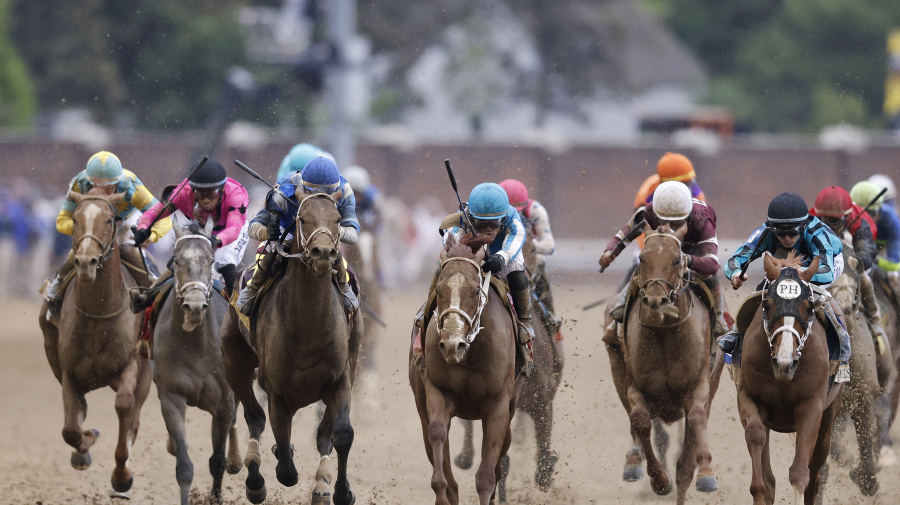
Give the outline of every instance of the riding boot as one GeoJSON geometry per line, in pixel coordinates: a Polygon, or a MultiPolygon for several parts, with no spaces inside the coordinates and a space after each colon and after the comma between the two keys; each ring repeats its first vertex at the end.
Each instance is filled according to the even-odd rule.
{"type": "Polygon", "coordinates": [[[518,350],[521,357],[525,375],[529,375],[533,366],[533,358],[531,350],[528,344],[534,337],[534,332],[532,324],[532,300],[530,290],[527,288],[523,290],[509,290],[512,296],[514,307],[517,313],[519,326],[518,337],[518,350]]]}
{"type": "Polygon", "coordinates": [[[845,382],[849,381],[849,360],[851,357],[851,344],[850,337],[843,325],[840,318],[843,314],[840,307],[833,298],[829,298],[827,303],[825,303],[823,309],[825,314],[839,336],[840,346],[839,368],[837,374],[836,382],[845,382]]]}
{"type": "Polygon", "coordinates": [[[424,329],[425,312],[427,309],[428,302],[431,298],[436,288],[437,281],[439,277],[441,270],[440,268],[436,268],[429,288],[425,303],[420,308],[414,318],[414,322],[415,326],[421,329],[424,329]]]}
{"type": "Polygon", "coordinates": [[[620,324],[624,322],[625,309],[630,283],[626,283],[620,292],[616,296],[616,300],[609,312],[612,319],[616,322],[620,324]]]}
{"type": "Polygon", "coordinates": [[[216,269],[221,275],[223,279],[223,283],[225,284],[225,290],[229,300],[233,292],[235,282],[237,278],[237,272],[236,265],[232,264],[226,264],[216,269]]]}
{"type": "Polygon", "coordinates": [[[75,256],[73,251],[69,251],[66,259],[54,278],[46,287],[43,292],[44,298],[48,304],[48,309],[51,313],[51,317],[58,319],[59,318],[62,302],[61,293],[60,291],[62,282],[74,267],[74,258],[75,256]]]}
{"type": "Polygon", "coordinates": [[[130,265],[127,269],[132,275],[138,285],[142,287],[147,287],[151,286],[153,282],[149,273],[145,270],[144,259],[139,248],[126,244],[120,244],[119,249],[122,260],[130,265]]]}
{"type": "Polygon", "coordinates": [[[353,291],[349,281],[349,274],[346,261],[340,253],[333,266],[334,270],[334,274],[341,292],[342,304],[345,311],[348,315],[352,315],[354,311],[359,308],[359,302],[356,295],[353,291]]]}
{"type": "Polygon", "coordinates": [[[877,355],[883,354],[886,349],[885,340],[885,332],[881,324],[881,314],[874,291],[874,288],[871,279],[867,273],[863,272],[859,279],[861,305],[872,330],[877,355]]]}
{"type": "Polygon", "coordinates": [[[716,344],[720,347],[725,354],[734,354],[735,350],[739,349],[743,337],[741,333],[740,334],[736,328],[725,333],[716,340],[716,344]]]}
{"type": "Polygon", "coordinates": [[[715,338],[723,335],[729,331],[728,325],[724,317],[724,312],[725,304],[717,275],[713,275],[703,280],[704,284],[708,287],[713,296],[714,309],[716,317],[715,326],[713,332],[715,338]]]}
{"type": "Polygon", "coordinates": [[[173,275],[172,269],[168,269],[159,276],[153,284],[146,288],[142,287],[133,287],[129,289],[131,310],[136,314],[140,313],[152,304],[159,292],[160,286],[171,279],[173,275]]]}
{"type": "Polygon", "coordinates": [[[253,302],[261,286],[264,285],[268,277],[268,272],[271,264],[274,258],[277,253],[273,251],[261,255],[255,268],[254,273],[252,278],[240,292],[238,298],[235,303],[235,308],[243,314],[249,317],[252,311],[253,302]]]}

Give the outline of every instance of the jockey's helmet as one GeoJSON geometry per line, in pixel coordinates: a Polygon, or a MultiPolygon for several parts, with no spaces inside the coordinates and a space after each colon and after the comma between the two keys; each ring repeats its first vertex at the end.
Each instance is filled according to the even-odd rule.
{"type": "Polygon", "coordinates": [[[330,158],[334,162],[334,157],[329,153],[309,143],[302,143],[294,146],[284,158],[278,171],[277,180],[279,180],[290,172],[298,171],[302,171],[308,162],[315,158],[320,157],[330,158]]]}
{"type": "Polygon", "coordinates": [[[121,162],[113,153],[106,151],[101,151],[91,156],[86,167],[86,175],[94,186],[103,186],[117,184],[121,177],[123,170],[121,162]]]}
{"type": "Polygon", "coordinates": [[[335,162],[327,158],[319,156],[309,161],[304,167],[301,173],[301,184],[305,193],[323,193],[330,194],[339,189],[341,177],[335,162]]]}
{"type": "Polygon", "coordinates": [[[897,193],[896,188],[891,178],[883,174],[876,174],[869,177],[868,182],[872,183],[881,189],[887,189],[883,197],[887,200],[893,199],[897,197],[897,193]]]}
{"type": "Polygon", "coordinates": [[[662,182],[673,181],[686,182],[696,178],[696,174],[692,162],[684,155],[678,153],[666,152],[660,159],[657,164],[657,172],[662,182]]]}
{"type": "Polygon", "coordinates": [[[468,213],[474,218],[479,220],[488,221],[499,220],[506,216],[509,209],[509,199],[505,190],[499,185],[495,183],[482,183],[474,187],[470,194],[468,202],[468,213]]]}
{"type": "Polygon", "coordinates": [[[850,195],[854,203],[858,204],[868,211],[876,211],[880,209],[884,201],[884,195],[878,196],[882,189],[871,182],[867,181],[860,181],[851,188],[850,195]]]}
{"type": "Polygon", "coordinates": [[[770,227],[777,228],[798,228],[802,223],[808,219],[808,208],[802,198],[798,195],[793,193],[786,192],[778,195],[770,202],[767,212],[767,223],[770,227]]]}
{"type": "Polygon", "coordinates": [[[814,205],[815,212],[820,216],[829,217],[843,217],[851,212],[853,202],[849,193],[844,189],[838,186],[831,186],[822,190],[816,198],[814,205]]]}
{"type": "Polygon", "coordinates": [[[686,219],[690,214],[693,208],[693,204],[691,191],[684,183],[675,181],[668,181],[660,184],[655,191],[653,196],[652,203],[654,213],[662,220],[675,221],[686,219]]]}
{"type": "Polygon", "coordinates": [[[226,183],[227,177],[225,169],[220,162],[214,159],[210,158],[195,172],[189,176],[189,183],[192,189],[196,190],[203,189],[214,189],[221,188],[226,183]]]}
{"type": "Polygon", "coordinates": [[[357,165],[353,165],[344,169],[342,176],[347,180],[354,192],[363,193],[371,184],[370,177],[368,171],[362,167],[357,165]]]}
{"type": "Polygon", "coordinates": [[[499,183],[500,185],[506,192],[508,196],[509,202],[516,210],[522,212],[528,203],[529,195],[527,187],[521,182],[515,179],[507,179],[499,183]]]}

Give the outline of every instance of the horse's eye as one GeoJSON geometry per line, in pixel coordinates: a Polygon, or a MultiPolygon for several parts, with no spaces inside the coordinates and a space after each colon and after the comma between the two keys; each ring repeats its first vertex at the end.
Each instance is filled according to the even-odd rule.
{"type": "Polygon", "coordinates": [[[305,220],[303,218],[299,218],[299,222],[301,225],[305,224],[305,220]]]}
{"type": "Polygon", "coordinates": [[[677,258],[672,264],[676,266],[681,264],[681,258],[677,258]]]}

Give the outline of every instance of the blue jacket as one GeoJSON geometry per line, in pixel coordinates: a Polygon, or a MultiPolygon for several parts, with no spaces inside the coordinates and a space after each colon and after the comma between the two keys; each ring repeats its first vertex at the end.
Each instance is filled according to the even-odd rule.
{"type": "MultiPolygon", "coordinates": [[[[298,201],[296,194],[296,184],[292,177],[301,173],[299,172],[290,172],[278,181],[276,187],[293,202],[293,205],[287,204],[279,193],[275,191],[270,191],[266,198],[265,209],[271,214],[277,217],[282,228],[290,230],[294,227],[294,220],[297,209],[298,201]]],[[[354,230],[353,236],[357,235],[360,229],[356,214],[355,196],[348,182],[341,175],[339,190],[342,196],[337,200],[338,210],[341,216],[341,227],[354,230]]]]}
{"type": "Polygon", "coordinates": [[[885,203],[881,207],[878,220],[876,222],[877,232],[876,243],[883,252],[885,256],[878,259],[878,266],[887,271],[896,271],[900,270],[900,220],[891,204],[885,203]]]}
{"type": "MultiPolygon", "coordinates": [[[[510,205],[497,236],[488,249],[492,255],[497,254],[504,257],[506,266],[519,257],[526,238],[526,230],[517,210],[510,205]]],[[[468,225],[462,217],[460,224],[449,229],[448,233],[444,234],[443,240],[445,244],[451,234],[458,238],[468,231],[468,225]]]]}
{"type": "MultiPolygon", "coordinates": [[[[804,228],[800,238],[792,248],[796,253],[805,257],[803,265],[808,266],[814,257],[822,255],[817,273],[812,278],[812,284],[824,286],[830,285],[835,279],[835,267],[836,261],[839,266],[838,270],[843,271],[842,243],[829,227],[814,216],[810,220],[804,228]]],[[[735,274],[739,274],[743,265],[758,258],[767,251],[774,255],[781,246],[772,233],[764,233],[767,227],[763,225],[755,230],[748,239],[734,254],[727,262],[724,268],[724,272],[727,278],[731,279],[735,274]],[[758,246],[757,254],[751,257],[758,246]]]]}

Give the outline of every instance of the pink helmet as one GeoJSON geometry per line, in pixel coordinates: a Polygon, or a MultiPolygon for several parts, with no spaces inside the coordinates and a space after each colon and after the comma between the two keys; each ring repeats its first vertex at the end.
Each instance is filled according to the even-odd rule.
{"type": "Polygon", "coordinates": [[[510,205],[511,205],[519,211],[523,211],[528,203],[529,197],[528,191],[525,185],[520,181],[513,179],[507,179],[499,183],[500,185],[506,192],[509,198],[510,205]]]}

